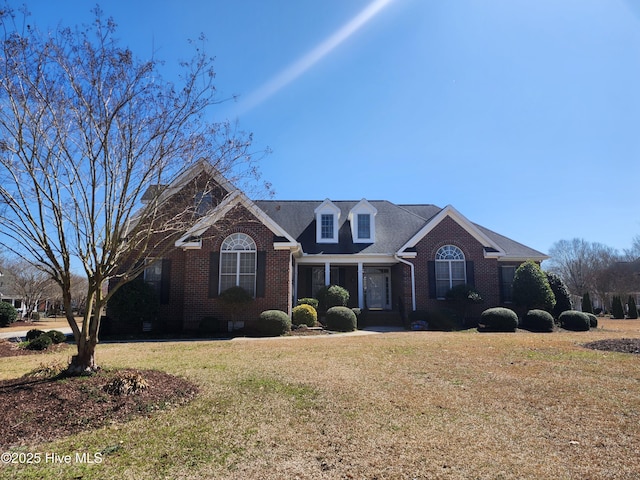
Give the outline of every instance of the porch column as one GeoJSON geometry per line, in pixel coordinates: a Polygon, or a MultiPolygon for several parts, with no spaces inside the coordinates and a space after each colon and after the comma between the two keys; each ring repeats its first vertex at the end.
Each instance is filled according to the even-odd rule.
{"type": "Polygon", "coordinates": [[[364,288],[363,267],[363,263],[359,261],[357,266],[358,270],[357,276],[358,278],[358,308],[363,309],[364,307],[364,288]]]}
{"type": "Polygon", "coordinates": [[[330,263],[328,262],[326,262],[324,266],[325,268],[325,276],[324,274],[325,280],[325,286],[329,286],[330,285],[331,277],[330,272],[331,274],[330,263]]]}

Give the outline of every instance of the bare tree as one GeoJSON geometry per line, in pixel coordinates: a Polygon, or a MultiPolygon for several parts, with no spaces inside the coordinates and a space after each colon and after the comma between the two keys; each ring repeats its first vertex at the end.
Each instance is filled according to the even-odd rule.
{"type": "Polygon", "coordinates": [[[592,273],[592,269],[591,244],[583,239],[576,238],[571,240],[561,240],[553,244],[549,251],[550,259],[548,262],[548,270],[557,274],[562,278],[572,294],[577,295],[581,295],[588,291],[590,284],[592,273]]]}
{"type": "Polygon", "coordinates": [[[117,287],[106,292],[104,286],[114,279],[122,285],[142,273],[145,251],[173,248],[175,237],[184,232],[202,207],[187,198],[168,209],[162,201],[170,194],[160,187],[201,158],[232,182],[257,180],[256,159],[249,150],[252,136],[237,132],[230,124],[208,122],[210,107],[216,104],[212,59],[206,56],[199,42],[191,43],[195,50],[192,60],[181,63],[183,70],[179,86],[162,80],[156,60],[139,61],[129,49],[120,47],[114,36],[115,25],[112,19],[105,19],[97,7],[93,24],[80,28],[61,28],[45,34],[26,23],[26,11],[19,15],[7,5],[0,12],[0,20],[4,35],[0,52],[0,235],[0,244],[48,274],[60,286],[64,310],[75,337],[78,351],[69,367],[70,374],[95,370],[95,350],[102,311],[117,287]],[[74,271],[82,271],[87,280],[86,308],[81,328],[72,315],[74,271]],[[142,205],[141,200],[149,184],[158,186],[156,195],[142,205]]]}
{"type": "Polygon", "coordinates": [[[11,262],[6,262],[2,265],[11,275],[14,292],[21,297],[25,305],[25,315],[30,317],[33,311],[37,311],[41,302],[54,297],[58,294],[58,287],[51,277],[40,269],[22,259],[11,262]]]}

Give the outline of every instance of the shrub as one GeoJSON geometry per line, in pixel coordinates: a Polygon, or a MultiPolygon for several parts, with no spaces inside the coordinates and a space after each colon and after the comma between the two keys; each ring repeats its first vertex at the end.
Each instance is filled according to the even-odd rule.
{"type": "Polygon", "coordinates": [[[316,310],[312,305],[306,304],[301,304],[293,308],[292,313],[292,324],[297,326],[302,324],[306,325],[310,327],[315,326],[317,322],[317,314],[316,310]]]}
{"type": "Polygon", "coordinates": [[[568,288],[561,278],[561,277],[556,274],[549,272],[545,272],[547,279],[555,297],[556,303],[551,313],[552,313],[554,318],[558,318],[562,312],[572,309],[571,297],[568,288]]]}
{"type": "Polygon", "coordinates": [[[550,313],[539,309],[536,309],[528,311],[523,321],[523,327],[531,331],[538,332],[552,332],[554,327],[554,318],[550,313]]]}
{"type": "Polygon", "coordinates": [[[4,327],[9,325],[14,322],[15,322],[18,316],[18,312],[9,302],[0,301],[0,327],[4,327]]]}
{"type": "Polygon", "coordinates": [[[252,295],[243,288],[239,286],[235,286],[227,289],[220,293],[219,297],[221,301],[227,304],[234,305],[241,305],[246,304],[252,301],[253,299],[252,295]]]}
{"type": "Polygon", "coordinates": [[[481,315],[480,324],[478,328],[479,331],[504,332],[515,332],[518,325],[518,318],[515,312],[507,308],[499,307],[486,309],[481,315]]]}
{"type": "Polygon", "coordinates": [[[319,303],[318,309],[322,312],[325,312],[329,309],[335,306],[347,306],[349,299],[349,292],[344,288],[337,285],[331,285],[329,286],[325,286],[320,289],[316,295],[319,303]]]}
{"type": "Polygon", "coordinates": [[[133,371],[125,371],[123,372],[118,372],[113,379],[108,382],[103,388],[103,390],[112,395],[129,395],[138,393],[148,388],[148,383],[139,372],[133,371]]]}
{"type": "Polygon", "coordinates": [[[629,296],[628,303],[628,315],[627,315],[629,319],[637,319],[638,317],[638,310],[636,304],[635,299],[633,296],[629,296]]]}
{"type": "Polygon", "coordinates": [[[317,299],[313,298],[301,298],[297,300],[297,305],[308,305],[312,306],[317,312],[319,302],[317,299]]]}
{"type": "Polygon", "coordinates": [[[204,335],[214,333],[219,333],[223,331],[221,327],[221,323],[217,317],[207,316],[208,317],[203,317],[199,323],[198,328],[199,333],[204,335]]]}
{"type": "Polygon", "coordinates": [[[625,318],[624,309],[620,296],[615,295],[617,296],[613,296],[612,305],[612,318],[617,319],[623,319],[625,318]]]}
{"type": "Polygon", "coordinates": [[[548,280],[538,264],[532,261],[526,261],[517,268],[513,281],[513,301],[518,305],[524,307],[528,310],[533,309],[542,309],[547,311],[551,311],[556,303],[554,295],[548,280]]]}
{"type": "Polygon", "coordinates": [[[26,340],[29,341],[33,340],[45,333],[45,332],[39,329],[32,329],[27,332],[26,336],[26,340]]]}
{"type": "Polygon", "coordinates": [[[583,294],[583,295],[581,303],[581,308],[582,312],[587,313],[594,313],[592,304],[589,293],[587,292],[583,294]]]}
{"type": "Polygon", "coordinates": [[[588,315],[582,312],[572,310],[570,311],[566,311],[561,314],[559,318],[560,323],[561,327],[567,330],[576,331],[588,331],[590,328],[590,321],[588,315]]]}
{"type": "Polygon", "coordinates": [[[66,335],[63,333],[57,330],[50,330],[43,334],[49,336],[51,339],[53,344],[58,344],[62,343],[66,341],[66,335]]]}
{"type": "Polygon", "coordinates": [[[39,312],[35,311],[33,311],[30,316],[32,321],[38,321],[40,320],[40,316],[39,312]]]}
{"type": "Polygon", "coordinates": [[[30,350],[44,350],[51,346],[53,342],[51,338],[47,335],[43,334],[32,340],[25,347],[30,350]]]}
{"type": "Polygon", "coordinates": [[[254,325],[255,333],[259,336],[280,336],[290,331],[291,329],[291,320],[285,312],[278,310],[268,310],[261,313],[256,324],[254,325]]]}
{"type": "Polygon", "coordinates": [[[342,306],[335,306],[328,309],[326,315],[326,323],[327,329],[335,331],[347,332],[356,330],[357,326],[357,318],[355,313],[349,308],[342,306]]]}
{"type": "Polygon", "coordinates": [[[591,313],[586,313],[587,317],[588,316],[590,324],[590,328],[597,328],[598,324],[598,321],[597,316],[591,313]]]}

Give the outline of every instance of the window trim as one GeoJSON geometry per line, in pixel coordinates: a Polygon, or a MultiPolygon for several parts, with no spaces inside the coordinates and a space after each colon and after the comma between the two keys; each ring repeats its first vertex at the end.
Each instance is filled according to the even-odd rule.
{"type": "Polygon", "coordinates": [[[252,290],[248,292],[255,298],[257,291],[257,259],[258,255],[257,246],[252,237],[247,234],[240,232],[236,232],[226,237],[221,244],[220,251],[220,257],[218,271],[218,296],[225,290],[234,286],[240,286],[240,277],[253,275],[252,290]],[[242,258],[243,254],[253,254],[253,273],[241,273],[242,258]],[[224,256],[235,256],[235,262],[234,273],[223,273],[223,268],[225,264],[224,256]],[[231,277],[233,275],[236,277],[232,286],[223,285],[223,278],[231,277]],[[245,248],[231,248],[238,245],[239,238],[241,238],[245,248]],[[227,248],[224,247],[227,243],[227,248]]]}
{"type": "Polygon", "coordinates": [[[435,257],[435,273],[434,277],[435,285],[436,298],[441,299],[445,299],[445,295],[438,291],[442,281],[448,281],[448,286],[447,291],[458,285],[467,283],[467,271],[466,258],[463,251],[457,246],[448,244],[441,247],[437,250],[435,257]],[[462,265],[463,277],[462,279],[458,278],[454,280],[453,276],[454,272],[453,265],[454,263],[462,265]],[[438,278],[438,264],[447,264],[447,278],[438,278]]]}

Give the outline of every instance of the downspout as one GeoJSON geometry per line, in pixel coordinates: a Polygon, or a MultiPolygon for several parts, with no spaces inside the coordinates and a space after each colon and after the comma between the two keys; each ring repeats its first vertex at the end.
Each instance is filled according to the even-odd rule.
{"type": "Polygon", "coordinates": [[[416,311],[416,303],[415,280],[415,275],[414,264],[410,262],[399,257],[397,253],[394,253],[395,260],[404,264],[409,265],[411,273],[411,282],[412,304],[412,311],[416,311]]]}

